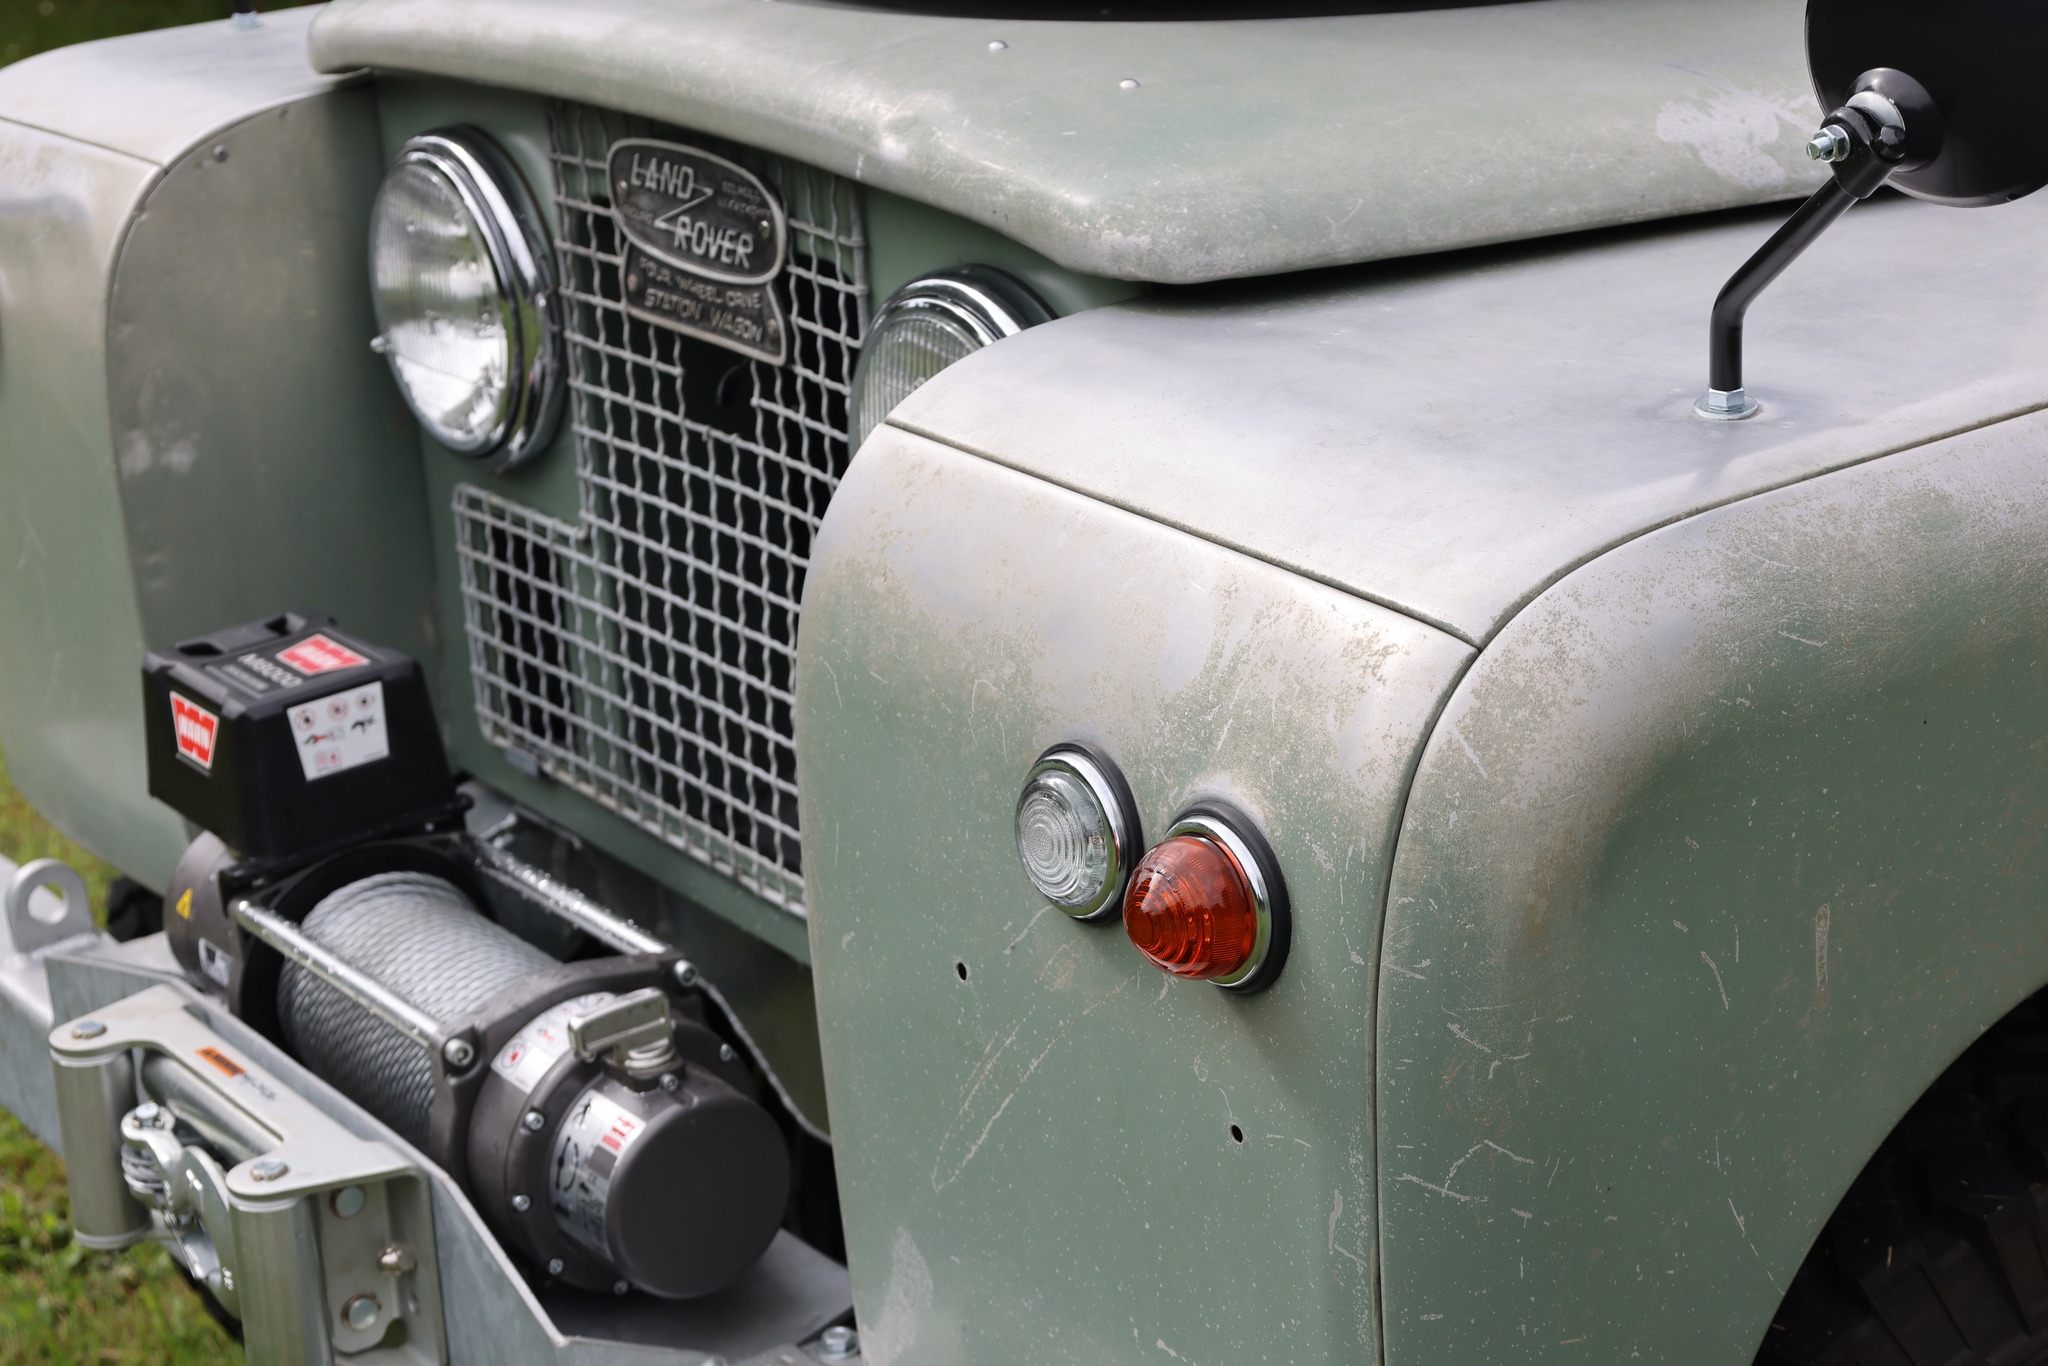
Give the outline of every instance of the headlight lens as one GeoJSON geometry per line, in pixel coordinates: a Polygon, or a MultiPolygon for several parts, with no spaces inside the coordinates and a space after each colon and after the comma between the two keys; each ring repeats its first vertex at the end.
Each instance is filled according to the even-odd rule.
{"type": "Polygon", "coordinates": [[[380,334],[375,345],[387,358],[407,404],[434,437],[453,451],[502,470],[527,458],[546,445],[560,410],[562,384],[546,243],[526,186],[501,150],[475,130],[451,129],[416,137],[406,144],[385,177],[373,207],[370,240],[373,298],[380,334]]]}
{"type": "Polygon", "coordinates": [[[1043,896],[1077,919],[1097,919],[1116,914],[1135,852],[1142,847],[1135,807],[1124,779],[1107,757],[1079,745],[1061,745],[1045,752],[1028,774],[1015,811],[1015,829],[1018,852],[1028,878],[1043,896]]]}
{"type": "Polygon", "coordinates": [[[897,291],[878,312],[865,340],[855,372],[850,412],[852,444],[857,448],[896,405],[944,369],[986,345],[1050,319],[1052,313],[1020,281],[991,267],[974,265],[922,278],[897,291]]]}

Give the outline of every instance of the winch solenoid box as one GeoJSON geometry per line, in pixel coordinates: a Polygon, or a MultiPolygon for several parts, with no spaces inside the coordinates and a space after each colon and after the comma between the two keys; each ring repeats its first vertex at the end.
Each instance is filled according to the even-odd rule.
{"type": "Polygon", "coordinates": [[[347,840],[436,823],[461,809],[421,670],[410,657],[348,635],[322,613],[295,612],[192,639],[147,656],[144,668],[145,720],[150,793],[245,856],[266,861],[306,856],[347,840]]]}

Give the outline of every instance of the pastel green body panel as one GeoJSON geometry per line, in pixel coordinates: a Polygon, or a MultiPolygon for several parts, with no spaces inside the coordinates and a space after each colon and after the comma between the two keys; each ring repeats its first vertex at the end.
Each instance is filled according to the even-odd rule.
{"type": "Polygon", "coordinates": [[[0,123],[0,273],[7,311],[0,365],[0,563],[8,568],[0,601],[0,640],[8,665],[0,671],[0,740],[12,779],[56,826],[98,850],[121,853],[131,866],[167,875],[184,840],[177,821],[144,794],[142,723],[136,704],[143,635],[125,542],[104,378],[106,295],[123,230],[156,170],[148,162],[13,123],[0,123]]]}
{"type": "Polygon", "coordinates": [[[1374,1358],[1373,965],[1388,848],[1417,741],[1470,648],[1421,624],[1200,540],[886,427],[864,449],[834,504],[807,600],[798,692],[814,961],[852,1270],[871,1361],[890,1363],[1195,1360],[1344,1361],[1374,1358]],[[1044,747],[1075,738],[1101,746],[1130,778],[1149,838],[1196,799],[1227,798],[1258,820],[1282,858],[1298,920],[1290,965],[1272,989],[1248,998],[1165,976],[1140,958],[1117,923],[1078,924],[1036,895],[1018,865],[1011,810],[1024,775],[1044,747]]]}
{"type": "Polygon", "coordinates": [[[1490,643],[1445,709],[1420,766],[1395,861],[1381,975],[1379,1172],[1388,1362],[1587,1360],[1747,1361],[1815,1234],[1871,1151],[1928,1083],[1979,1033],[2048,980],[2044,924],[2048,597],[2048,419],[2036,413],[1822,477],[1663,528],[1593,561],[1541,595],[1490,643]]]}
{"type": "Polygon", "coordinates": [[[131,875],[160,886],[188,837],[181,820],[146,795],[138,673],[145,648],[300,604],[330,609],[369,634],[430,658],[439,640],[430,597],[422,488],[407,451],[413,429],[373,356],[361,231],[381,167],[369,95],[308,69],[302,51],[309,14],[290,13],[248,33],[221,22],[61,50],[0,71],[0,164],[14,200],[0,227],[0,269],[7,282],[6,345],[0,375],[0,560],[16,568],[0,601],[0,631],[11,665],[0,673],[0,735],[15,781],[58,824],[131,875]]]}
{"type": "Polygon", "coordinates": [[[1119,23],[944,17],[847,6],[725,0],[336,0],[313,26],[312,59],[325,71],[365,68],[453,77],[597,103],[768,149],[988,226],[1067,268],[1091,276],[1179,284],[1339,265],[1797,196],[1819,182],[1802,149],[1816,110],[1804,66],[1800,0],[1731,0],[1706,21],[1689,0],[1572,0],[1304,19],[1119,23]]]}

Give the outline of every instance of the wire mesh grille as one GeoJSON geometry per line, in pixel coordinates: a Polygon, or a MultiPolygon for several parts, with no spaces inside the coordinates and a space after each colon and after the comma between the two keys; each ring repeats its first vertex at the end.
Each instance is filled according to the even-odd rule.
{"type": "Polygon", "coordinates": [[[798,612],[813,537],[848,461],[846,400],[868,309],[864,237],[855,187],[825,171],[579,105],[550,108],[560,289],[569,355],[570,417],[576,435],[582,518],[573,526],[468,484],[453,499],[477,716],[492,743],[527,754],[543,771],[796,914],[803,914],[802,855],[797,813],[792,687],[798,612]],[[609,208],[607,148],[625,136],[664,136],[721,154],[757,173],[780,195],[790,222],[790,260],[777,284],[790,325],[789,361],[769,366],[628,315],[623,307],[621,241],[609,208]]]}

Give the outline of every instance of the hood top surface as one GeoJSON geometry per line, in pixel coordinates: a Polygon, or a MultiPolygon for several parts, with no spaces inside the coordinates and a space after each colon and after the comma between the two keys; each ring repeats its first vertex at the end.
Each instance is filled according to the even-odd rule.
{"type": "Polygon", "coordinates": [[[1695,0],[1556,0],[1293,19],[1127,23],[958,17],[754,0],[334,0],[311,29],[313,64],[327,71],[366,67],[458,78],[600,104],[768,149],[982,222],[1080,273],[1172,284],[1264,275],[1442,250],[1788,197],[1819,183],[1801,148],[1818,115],[1803,58],[1803,0],[1724,0],[1705,21],[1695,0]]]}
{"type": "Polygon", "coordinates": [[[1746,376],[1763,412],[1742,423],[1705,422],[1690,411],[1705,386],[1708,307],[1725,278],[1769,235],[1778,218],[1760,214],[1346,272],[1282,293],[1281,281],[1189,291],[1096,310],[1024,332],[960,363],[911,396],[889,421],[1347,589],[1481,644],[1522,604],[1579,563],[1650,528],[1743,496],[2048,404],[2048,194],[1991,210],[1957,210],[1885,196],[1853,211],[1761,297],[1749,314],[1746,376]]]}

